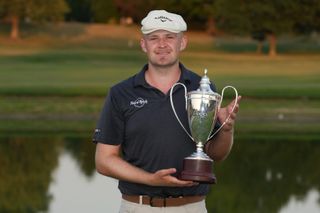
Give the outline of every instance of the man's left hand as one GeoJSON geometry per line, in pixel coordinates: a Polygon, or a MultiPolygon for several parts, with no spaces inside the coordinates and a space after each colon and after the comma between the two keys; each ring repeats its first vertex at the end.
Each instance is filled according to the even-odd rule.
{"type": "Polygon", "coordinates": [[[230,116],[228,120],[221,130],[224,131],[232,131],[233,129],[236,117],[239,110],[239,103],[241,99],[241,96],[238,96],[237,102],[235,107],[233,111],[232,110],[236,101],[236,99],[235,99],[228,105],[227,106],[220,109],[217,116],[220,123],[223,124],[226,120],[230,113],[230,116]]]}

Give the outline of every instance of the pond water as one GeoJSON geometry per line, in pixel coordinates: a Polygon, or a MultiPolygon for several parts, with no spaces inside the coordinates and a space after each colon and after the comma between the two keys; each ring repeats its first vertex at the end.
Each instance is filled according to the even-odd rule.
{"type": "MultiPolygon", "coordinates": [[[[117,181],[96,173],[94,166],[94,157],[95,145],[91,142],[90,137],[72,137],[54,135],[49,137],[37,136],[30,136],[0,137],[0,212],[46,212],[50,213],[79,212],[104,212],[113,213],[117,212],[120,204],[120,194],[117,188],[117,181]]],[[[316,213],[320,212],[320,142],[310,139],[303,140],[294,138],[285,140],[281,139],[237,139],[229,158],[222,163],[215,163],[214,170],[218,180],[218,184],[212,186],[206,201],[209,213],[249,213],[253,212],[296,213],[301,212],[316,213]]]]}

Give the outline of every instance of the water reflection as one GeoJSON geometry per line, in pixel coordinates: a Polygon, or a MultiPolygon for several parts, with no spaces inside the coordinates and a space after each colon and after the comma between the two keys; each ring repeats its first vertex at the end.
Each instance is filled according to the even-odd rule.
{"type": "Polygon", "coordinates": [[[92,212],[102,213],[109,212],[117,212],[120,204],[120,194],[117,188],[117,181],[110,178],[104,177],[96,173],[89,177],[84,175],[76,161],[69,153],[65,152],[59,156],[59,167],[53,172],[53,181],[49,189],[49,193],[54,197],[50,203],[48,212],[56,213],[65,212],[81,212],[85,213],[92,212]]]}
{"type": "Polygon", "coordinates": [[[307,194],[307,196],[303,197],[304,198],[293,196],[292,195],[288,203],[282,208],[281,209],[279,213],[293,213],[312,212],[319,212],[320,208],[320,206],[318,202],[320,198],[320,195],[318,191],[313,189],[311,189],[307,194]]]}
{"type": "Polygon", "coordinates": [[[57,155],[58,157],[57,143],[50,141],[43,141],[40,139],[32,139],[20,137],[14,138],[5,138],[1,140],[0,147],[0,212],[33,212],[37,210],[43,210],[47,209],[51,196],[46,192],[51,182],[51,175],[52,171],[57,165],[57,155]]]}
{"type": "MultiPolygon", "coordinates": [[[[226,161],[216,166],[216,173],[219,178],[217,185],[213,187],[210,194],[208,203],[210,212],[279,212],[282,208],[284,212],[288,203],[293,202],[292,197],[300,198],[300,202],[307,197],[310,190],[315,190],[319,192],[320,186],[320,171],[316,168],[320,161],[320,144],[313,140],[299,141],[292,140],[288,141],[280,140],[273,140],[270,138],[258,141],[237,141],[231,154],[226,161]]],[[[319,212],[320,208],[317,208],[310,212],[319,212]]],[[[318,202],[315,206],[319,207],[318,202]]]]}
{"type": "Polygon", "coordinates": [[[9,138],[0,138],[0,212],[47,212],[52,213],[75,212],[112,212],[116,212],[120,204],[120,194],[117,188],[117,181],[103,176],[96,173],[94,167],[94,152],[95,146],[90,142],[90,138],[50,137],[11,137],[9,138]]]}
{"type": "MultiPolygon", "coordinates": [[[[90,141],[90,137],[83,138],[71,137],[20,137],[0,138],[0,212],[47,212],[51,213],[72,212],[117,212],[120,201],[120,195],[117,188],[117,181],[104,177],[96,173],[94,167],[94,154],[95,146],[90,141]]],[[[319,201],[320,183],[320,172],[317,168],[320,162],[320,144],[313,140],[297,141],[293,139],[286,141],[269,139],[252,141],[245,139],[238,139],[231,154],[227,160],[222,163],[215,164],[215,173],[218,178],[218,184],[213,186],[207,199],[207,205],[209,212],[238,213],[265,212],[285,213],[300,212],[316,213],[320,211],[319,201]]]]}

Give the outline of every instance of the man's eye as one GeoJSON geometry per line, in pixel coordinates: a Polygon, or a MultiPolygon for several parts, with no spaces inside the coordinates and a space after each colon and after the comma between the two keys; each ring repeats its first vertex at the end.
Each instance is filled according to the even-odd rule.
{"type": "Polygon", "coordinates": [[[167,36],[168,39],[174,39],[176,37],[172,36],[167,36]]]}

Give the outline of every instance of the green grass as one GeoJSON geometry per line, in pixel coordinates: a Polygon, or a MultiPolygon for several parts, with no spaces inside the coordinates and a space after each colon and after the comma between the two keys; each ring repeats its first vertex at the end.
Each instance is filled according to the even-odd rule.
{"type": "MultiPolygon", "coordinates": [[[[25,31],[23,40],[13,42],[4,38],[4,34],[0,31],[0,132],[10,134],[32,132],[63,132],[67,131],[88,132],[93,128],[100,112],[105,96],[112,85],[138,72],[146,61],[146,57],[139,47],[139,41],[135,34],[135,28],[114,29],[118,36],[107,31],[102,33],[98,30],[97,35],[87,35],[88,31],[81,25],[70,27],[63,25],[55,30],[51,28],[41,29],[31,28],[25,31]],[[108,33],[113,36],[108,38],[108,33]]],[[[204,68],[208,69],[210,79],[214,81],[220,94],[223,87],[227,85],[233,85],[243,97],[239,119],[239,131],[267,136],[269,131],[274,132],[281,132],[299,131],[302,122],[302,129],[310,134],[317,134],[318,125],[320,118],[320,56],[319,39],[304,37],[288,38],[279,40],[279,47],[280,53],[277,57],[271,58],[265,55],[258,55],[254,54],[255,43],[247,39],[221,38],[213,39],[203,34],[191,32],[189,36],[189,46],[182,54],[181,61],[189,68],[202,75],[204,68]]],[[[228,99],[233,96],[233,91],[226,91],[228,99]]]]}
{"type": "MultiPolygon", "coordinates": [[[[124,27],[97,25],[98,29],[86,25],[76,24],[64,24],[51,27],[24,26],[24,40],[13,42],[4,38],[4,31],[0,36],[0,84],[0,95],[41,96],[104,96],[109,88],[114,84],[138,72],[146,61],[146,57],[139,47],[139,36],[138,29],[134,27],[124,27]]],[[[203,33],[195,32],[189,32],[189,47],[183,52],[181,60],[186,66],[201,74],[206,67],[209,71],[209,76],[216,84],[220,92],[224,85],[233,85],[245,96],[260,98],[304,98],[320,99],[320,54],[313,54],[318,47],[320,53],[320,39],[316,36],[284,37],[279,39],[278,43],[280,50],[279,56],[272,58],[265,55],[255,55],[252,48],[255,44],[252,40],[245,38],[227,37],[214,39],[203,33]]]]}
{"type": "MultiPolygon", "coordinates": [[[[104,97],[93,97],[89,96],[81,97],[72,97],[58,96],[44,97],[38,96],[34,97],[26,96],[2,96],[0,99],[0,135],[39,134],[76,134],[91,135],[97,121],[104,101],[104,97]]],[[[320,128],[320,101],[316,100],[296,99],[283,99],[279,100],[269,99],[249,99],[244,97],[240,105],[240,110],[237,120],[236,133],[241,137],[269,137],[271,134],[278,137],[296,137],[304,135],[310,137],[320,136],[318,132],[320,128]]],[[[231,100],[227,99],[223,101],[223,106],[231,100]]]]}
{"type": "MultiPolygon", "coordinates": [[[[57,95],[61,96],[80,95],[93,95],[98,96],[105,95],[107,90],[114,84],[132,75],[140,70],[145,61],[145,57],[140,51],[132,50],[115,51],[106,49],[100,50],[87,48],[81,49],[72,49],[43,50],[38,53],[14,55],[5,55],[0,58],[1,69],[0,74],[0,95],[57,95]]],[[[209,76],[216,84],[220,91],[224,85],[233,85],[245,96],[261,98],[295,98],[299,97],[320,98],[320,55],[296,55],[282,56],[272,59],[262,56],[231,54],[220,54],[208,52],[193,52],[187,50],[182,57],[182,63],[201,74],[206,67],[209,71],[209,76]]]]}
{"type": "MultiPolygon", "coordinates": [[[[303,35],[298,36],[290,35],[282,36],[278,37],[277,46],[277,51],[283,54],[312,53],[320,53],[320,40],[318,35],[314,34],[309,36],[303,35]]],[[[255,52],[257,48],[257,42],[250,38],[232,37],[225,38],[217,38],[215,43],[213,44],[212,48],[219,51],[232,53],[255,52]]],[[[268,51],[268,42],[266,39],[262,44],[262,51],[265,55],[268,51]]]]}

